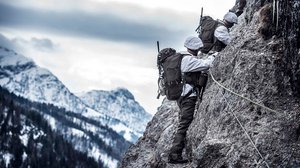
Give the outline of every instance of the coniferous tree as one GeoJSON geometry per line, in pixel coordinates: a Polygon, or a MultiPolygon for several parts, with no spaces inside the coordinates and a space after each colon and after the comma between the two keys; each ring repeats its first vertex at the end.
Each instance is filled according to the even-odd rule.
{"type": "Polygon", "coordinates": [[[17,111],[13,102],[11,102],[9,108],[8,112],[11,116],[11,125],[9,125],[10,130],[12,133],[11,143],[9,144],[10,146],[10,151],[13,155],[14,156],[11,162],[12,167],[19,168],[22,164],[23,147],[22,143],[20,139],[20,124],[21,126],[20,119],[20,113],[17,111]]]}
{"type": "Polygon", "coordinates": [[[22,165],[22,161],[23,149],[24,151],[23,146],[21,140],[20,140],[19,136],[14,135],[13,137],[12,135],[11,144],[11,151],[10,151],[13,155],[14,156],[11,162],[12,166],[12,167],[17,168],[21,166],[22,165]]]}
{"type": "MultiPolygon", "coordinates": [[[[29,167],[33,168],[48,167],[79,167],[94,168],[103,167],[103,163],[101,161],[97,162],[85,153],[76,151],[70,141],[77,141],[80,137],[71,137],[71,140],[67,141],[64,137],[57,132],[52,130],[48,123],[44,118],[43,114],[51,115],[54,118],[64,122],[60,123],[67,126],[62,128],[65,129],[69,127],[84,131],[79,125],[73,121],[74,117],[83,121],[93,123],[93,121],[77,114],[73,114],[62,109],[44,104],[38,103],[34,103],[16,96],[5,91],[0,86],[0,135],[0,152],[11,154],[13,156],[8,166],[5,166],[5,168],[29,167]],[[22,143],[20,136],[23,136],[27,134],[28,139],[26,144],[22,143]],[[45,111],[36,111],[37,107],[45,111]],[[26,157],[23,160],[23,153],[26,157]]],[[[102,142],[98,135],[94,134],[95,142],[102,142]]],[[[6,162],[0,157],[1,168],[6,162]]],[[[90,145],[92,143],[85,143],[90,145]]],[[[99,127],[104,127],[100,125],[99,127]]]]}

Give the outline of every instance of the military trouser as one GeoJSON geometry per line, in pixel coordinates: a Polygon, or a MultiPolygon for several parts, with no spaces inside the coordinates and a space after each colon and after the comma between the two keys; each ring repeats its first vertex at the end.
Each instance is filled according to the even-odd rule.
{"type": "Polygon", "coordinates": [[[175,159],[179,157],[181,157],[184,146],[185,148],[185,143],[186,133],[193,119],[194,112],[197,99],[196,95],[192,97],[189,97],[181,99],[178,100],[177,103],[180,109],[179,116],[179,124],[177,128],[177,131],[174,138],[171,149],[170,150],[170,154],[169,156],[174,158],[175,159]]]}

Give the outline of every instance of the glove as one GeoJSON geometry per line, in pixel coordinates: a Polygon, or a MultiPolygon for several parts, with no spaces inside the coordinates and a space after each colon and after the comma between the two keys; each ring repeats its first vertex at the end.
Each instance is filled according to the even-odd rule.
{"type": "Polygon", "coordinates": [[[220,52],[216,52],[211,55],[214,57],[216,57],[219,53],[220,52]]]}
{"type": "Polygon", "coordinates": [[[211,61],[209,66],[212,67],[213,65],[213,61],[214,63],[215,57],[220,53],[216,52],[214,53],[210,55],[209,55],[207,59],[209,59],[211,61]]]}
{"type": "Polygon", "coordinates": [[[239,17],[243,12],[243,10],[238,10],[234,13],[239,17]]]}
{"type": "Polygon", "coordinates": [[[215,57],[213,55],[209,55],[207,59],[209,60],[209,67],[212,67],[213,65],[213,61],[214,63],[215,57]]]}

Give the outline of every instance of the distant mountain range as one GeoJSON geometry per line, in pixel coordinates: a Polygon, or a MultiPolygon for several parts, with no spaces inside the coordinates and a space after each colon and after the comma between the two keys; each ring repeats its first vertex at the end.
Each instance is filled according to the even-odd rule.
{"type": "Polygon", "coordinates": [[[96,111],[111,117],[119,120],[125,122],[124,124],[134,131],[140,136],[144,131],[146,127],[147,122],[151,119],[151,115],[144,110],[135,100],[133,95],[126,89],[121,88],[111,91],[99,91],[95,90],[79,95],[80,99],[91,108],[96,111]]]}
{"type": "Polygon", "coordinates": [[[121,156],[116,156],[116,154],[112,157],[104,150],[99,147],[99,141],[105,143],[106,148],[111,148],[111,150],[118,150],[123,152],[127,149],[129,144],[134,142],[142,135],[147,123],[151,119],[151,115],[146,112],[135,100],[133,95],[126,88],[120,88],[110,91],[92,91],[75,96],[60,80],[49,71],[36,65],[32,60],[13,51],[6,48],[0,47],[0,86],[6,89],[16,95],[24,98],[32,102],[41,103],[45,109],[38,109],[48,121],[52,129],[60,133],[74,145],[76,149],[86,152],[97,160],[98,159],[102,160],[104,164],[110,167],[116,167],[117,163],[121,156]],[[54,114],[48,110],[53,109],[63,114],[54,114]],[[87,148],[86,141],[94,147],[87,148]],[[116,135],[118,140],[114,139],[116,135]]]}

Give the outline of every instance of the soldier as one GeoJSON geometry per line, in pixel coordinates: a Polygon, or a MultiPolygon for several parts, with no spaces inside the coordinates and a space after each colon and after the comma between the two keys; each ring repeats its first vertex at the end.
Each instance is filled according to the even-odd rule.
{"type": "Polygon", "coordinates": [[[215,52],[219,52],[225,48],[231,41],[231,37],[229,33],[229,29],[235,24],[237,24],[238,20],[238,18],[236,14],[232,12],[227,12],[224,16],[223,20],[213,20],[211,17],[207,16],[203,16],[201,24],[201,28],[199,36],[203,42],[203,47],[201,48],[201,52],[204,53],[209,53],[210,51],[215,52]]]}
{"type": "MultiPolygon", "coordinates": [[[[172,146],[170,150],[169,156],[168,158],[170,163],[178,164],[187,162],[188,161],[182,158],[182,152],[185,146],[185,141],[186,133],[193,119],[194,112],[196,104],[197,99],[197,95],[196,91],[191,84],[185,83],[183,86],[181,95],[177,102],[180,109],[179,116],[179,124],[177,128],[177,131],[173,140],[172,146]]],[[[183,76],[188,73],[199,74],[203,71],[208,70],[212,64],[214,60],[215,55],[211,55],[206,59],[198,59],[197,56],[199,51],[203,44],[200,38],[196,37],[188,37],[183,45],[188,49],[179,53],[185,56],[182,58],[181,65],[180,69],[183,76]]]]}
{"type": "Polygon", "coordinates": [[[225,48],[231,41],[231,37],[229,33],[229,30],[233,25],[238,23],[238,19],[236,14],[231,12],[229,12],[225,14],[223,20],[219,20],[219,26],[215,29],[214,34],[214,35],[217,40],[215,45],[213,49],[214,50],[218,52],[225,48]]]}

